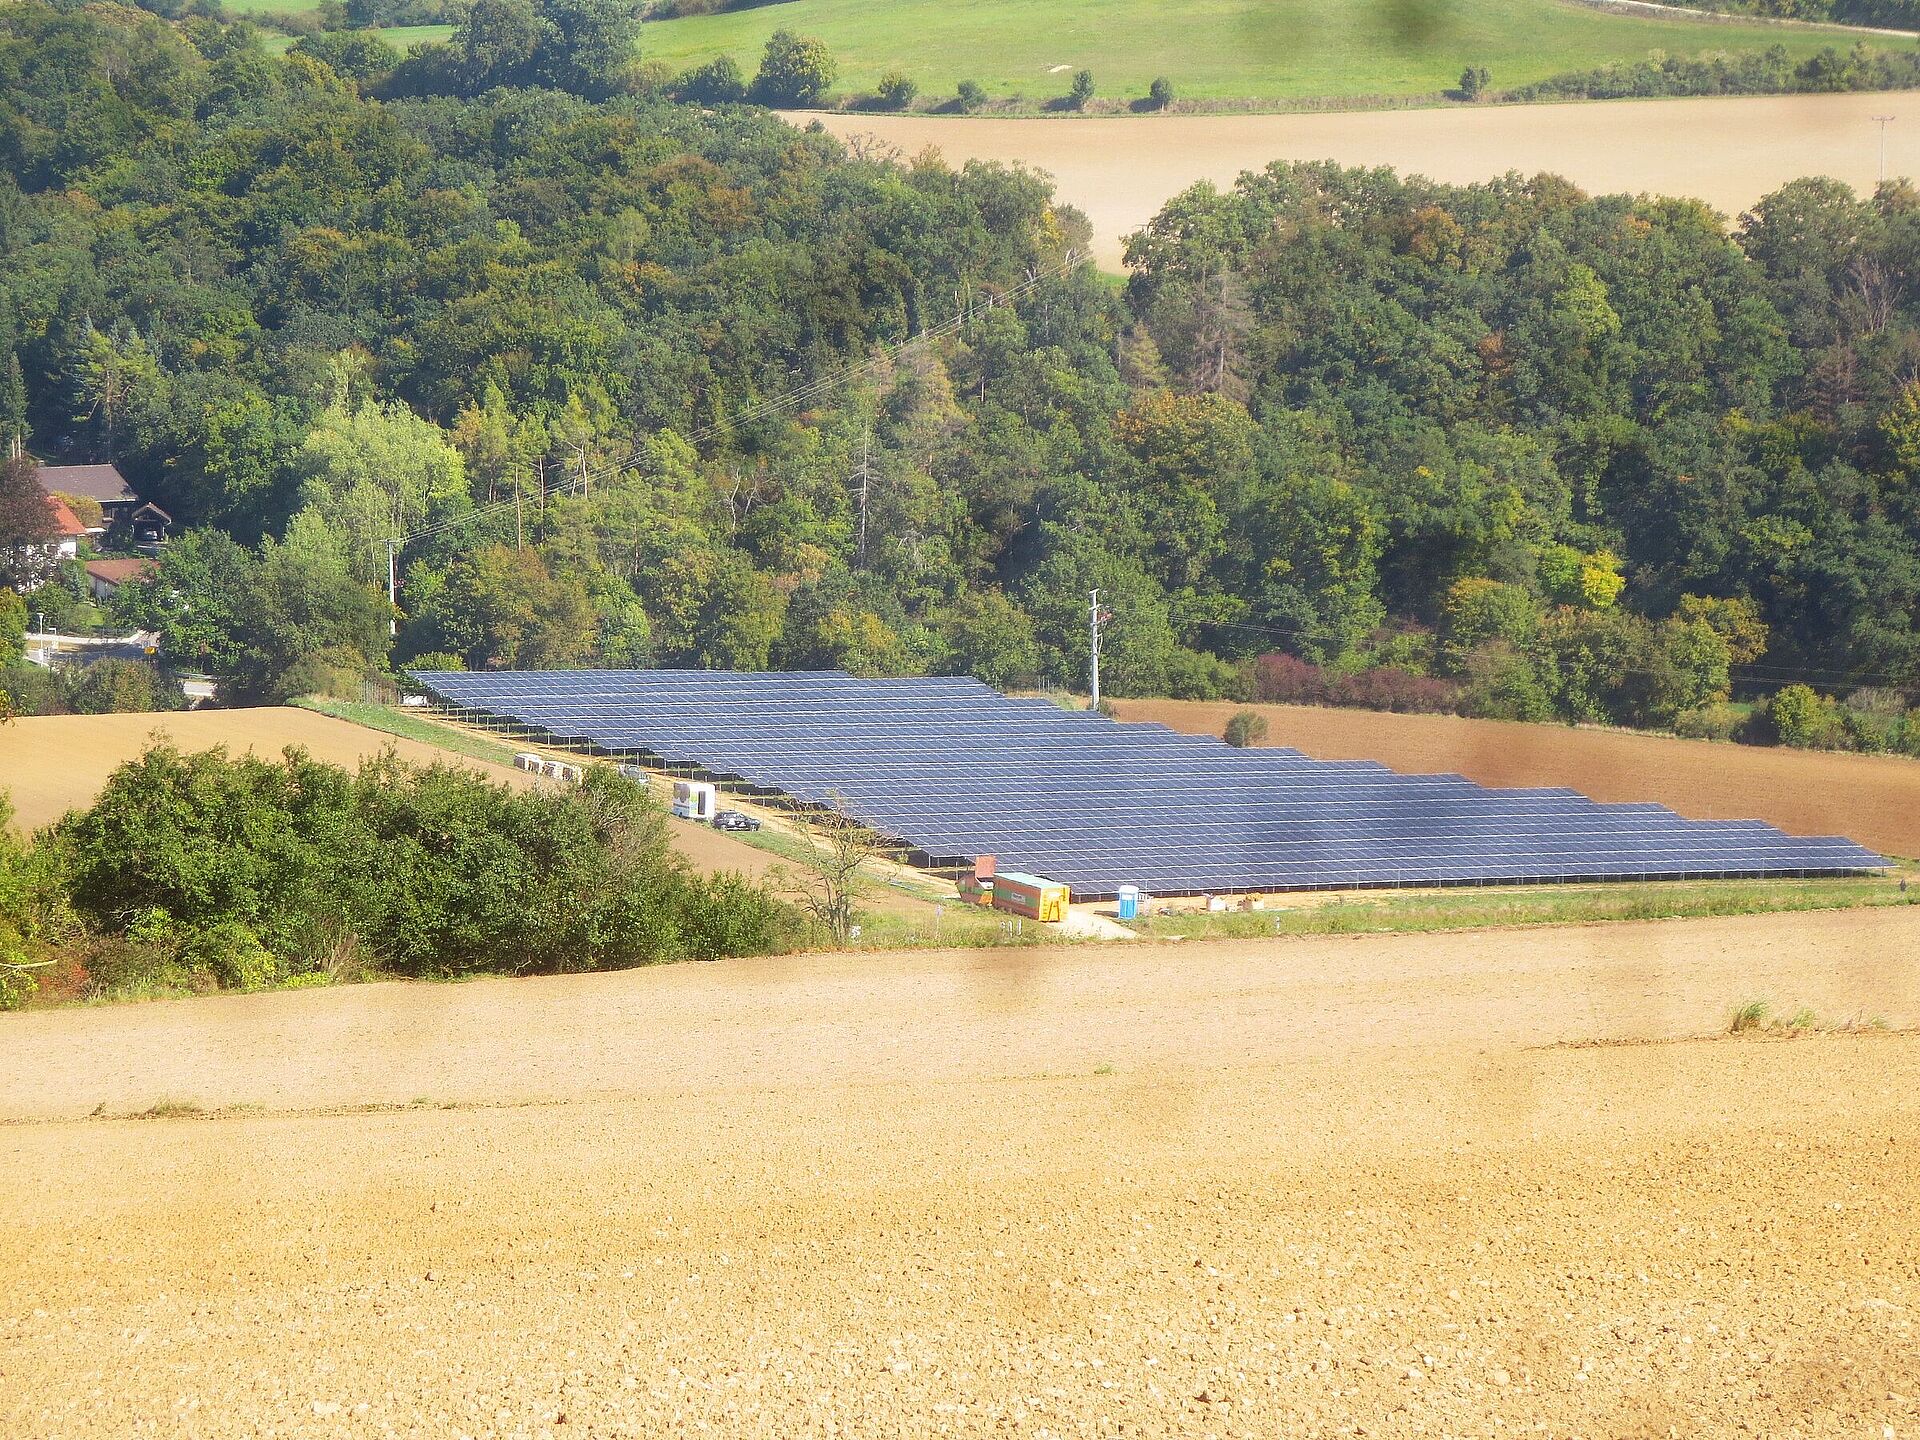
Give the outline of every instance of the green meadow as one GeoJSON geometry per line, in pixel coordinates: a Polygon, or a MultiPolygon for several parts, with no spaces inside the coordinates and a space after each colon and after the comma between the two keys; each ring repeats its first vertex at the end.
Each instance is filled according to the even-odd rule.
{"type": "Polygon", "coordinates": [[[974,79],[996,98],[1020,97],[1035,105],[1065,93],[1075,69],[1091,69],[1101,98],[1139,97],[1157,75],[1170,78],[1180,98],[1295,102],[1319,98],[1422,97],[1453,87],[1465,65],[1486,66],[1500,89],[1657,52],[1687,56],[1784,46],[1797,56],[1858,38],[1840,30],[1609,13],[1557,0],[1151,0],[789,0],[759,7],[648,23],[641,32],[644,55],[680,68],[730,53],[750,76],[768,35],[781,27],[820,37],[840,63],[839,92],[871,91],[885,71],[898,67],[917,82],[924,100],[951,93],[961,79],[974,79]]]}

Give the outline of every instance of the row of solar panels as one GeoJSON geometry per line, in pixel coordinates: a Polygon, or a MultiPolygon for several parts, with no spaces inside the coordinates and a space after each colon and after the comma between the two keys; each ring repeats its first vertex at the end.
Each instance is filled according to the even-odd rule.
{"type": "Polygon", "coordinates": [[[1130,883],[1159,893],[1586,878],[1854,871],[1881,866],[1881,858],[1841,838],[1795,839],[1760,821],[1690,821],[1654,804],[1602,805],[1564,787],[1490,790],[1456,775],[1402,775],[1370,761],[1319,761],[1285,748],[1236,750],[1210,739],[1062,711],[1047,701],[1011,699],[968,679],[862,680],[836,672],[773,674],[689,671],[420,674],[416,677],[447,703],[608,751],[676,765],[843,811],[942,863],[993,852],[1004,866],[1045,874],[1096,896],[1130,883]]]}

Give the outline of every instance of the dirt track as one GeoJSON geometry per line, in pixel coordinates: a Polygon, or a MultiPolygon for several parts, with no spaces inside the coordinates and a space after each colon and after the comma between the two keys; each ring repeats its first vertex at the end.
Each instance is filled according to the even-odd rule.
{"type": "MultiPolygon", "coordinates": [[[[1698,197],[1733,216],[1792,178],[1827,174],[1869,192],[1877,179],[1878,133],[1872,115],[1911,112],[1915,95],[1900,93],[1682,99],[1284,115],[1159,116],[1127,118],[1024,118],[790,114],[793,123],[820,121],[838,135],[870,135],[910,155],[935,146],[956,166],[969,158],[1024,163],[1054,175],[1061,198],[1089,215],[1096,261],[1110,269],[1120,269],[1121,237],[1145,224],[1168,199],[1202,178],[1227,185],[1243,170],[1264,168],[1270,161],[1332,159],[1347,165],[1386,166],[1452,183],[1478,183],[1509,171],[1561,174],[1591,193],[1641,192],[1698,197]]],[[[1887,127],[1888,175],[1920,175],[1920,124],[1887,127]]]]}
{"type": "Polygon", "coordinates": [[[0,1130],[0,1434],[922,1435],[1489,1434],[1495,1425],[1559,1435],[1906,1434],[1920,1419],[1920,1232],[1911,1207],[1920,1124],[1920,1040],[1902,1034],[1541,1049],[1556,1038],[1699,1033],[1749,995],[1920,1020],[1920,916],[1859,913],[1473,936],[810,959],[453,987],[382,987],[0,1017],[0,1113],[38,1116],[173,1097],[296,1108],[397,1096],[437,1102],[583,1096],[572,1104],[144,1121],[47,1121],[0,1130]]]}
{"type": "Polygon", "coordinates": [[[1457,772],[1484,784],[1500,786],[1566,785],[1603,801],[1657,801],[1695,818],[1760,818],[1796,834],[1842,834],[1895,857],[1920,857],[1920,762],[1907,758],[1794,751],[1566,727],[1304,706],[1238,706],[1229,702],[1113,701],[1122,719],[1155,722],[1189,733],[1219,736],[1232,713],[1252,707],[1268,719],[1267,745],[1291,746],[1325,759],[1373,759],[1404,772],[1457,772]]]}

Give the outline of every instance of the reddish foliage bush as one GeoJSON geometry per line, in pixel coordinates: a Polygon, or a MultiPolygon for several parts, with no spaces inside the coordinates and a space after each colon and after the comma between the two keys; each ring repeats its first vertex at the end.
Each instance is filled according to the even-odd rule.
{"type": "Polygon", "coordinates": [[[1458,713],[1463,693],[1458,686],[1449,681],[1421,675],[1393,667],[1381,667],[1337,678],[1328,689],[1328,699],[1332,704],[1406,713],[1458,713]]]}
{"type": "Polygon", "coordinates": [[[1250,666],[1251,699],[1263,703],[1322,704],[1407,713],[1459,713],[1464,695],[1459,685],[1396,666],[1381,666],[1345,676],[1330,677],[1322,668],[1290,655],[1276,652],[1260,656],[1250,666]]]}
{"type": "Polygon", "coordinates": [[[1290,655],[1276,652],[1259,656],[1252,664],[1252,699],[1265,703],[1315,704],[1324,702],[1327,694],[1326,678],[1320,667],[1290,655]]]}

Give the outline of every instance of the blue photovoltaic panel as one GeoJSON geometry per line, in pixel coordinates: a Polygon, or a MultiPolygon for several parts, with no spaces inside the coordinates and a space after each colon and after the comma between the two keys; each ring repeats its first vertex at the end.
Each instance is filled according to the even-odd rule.
{"type": "Polygon", "coordinates": [[[1284,748],[1234,749],[1220,741],[1004,696],[969,678],[862,680],[837,672],[758,674],[700,671],[559,671],[478,673],[415,672],[415,678],[449,704],[614,753],[627,753],[835,808],[946,864],[994,853],[1003,867],[1045,875],[1088,895],[1109,895],[1125,883],[1160,894],[1479,882],[1856,872],[1884,866],[1883,858],[1841,837],[1794,837],[1760,821],[1689,821],[1654,803],[1599,804],[1567,788],[1490,789],[1455,775],[1406,775],[1369,761],[1321,761],[1284,748]]]}

